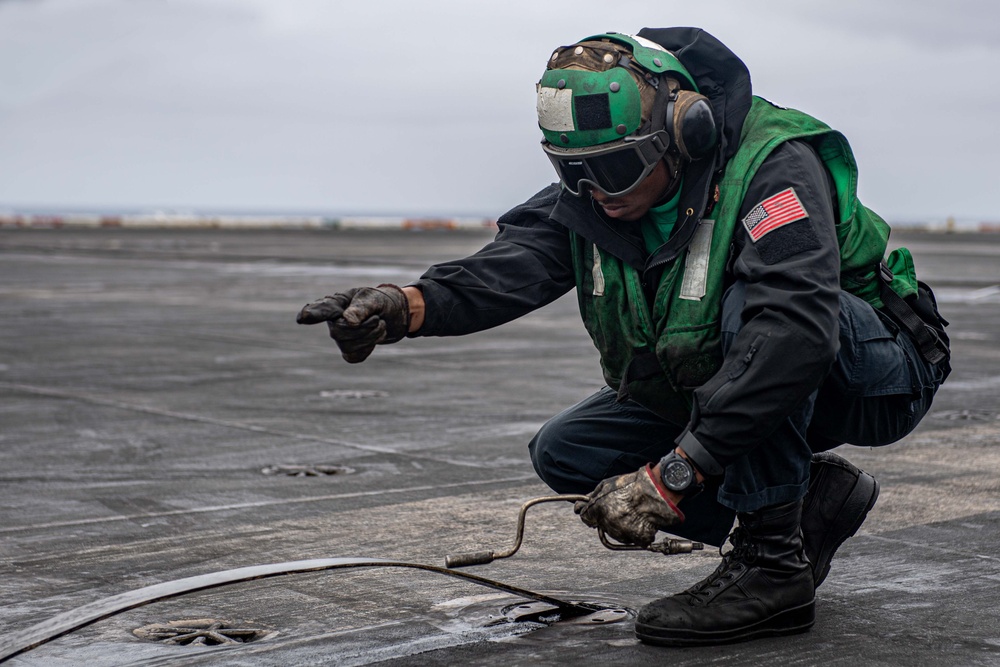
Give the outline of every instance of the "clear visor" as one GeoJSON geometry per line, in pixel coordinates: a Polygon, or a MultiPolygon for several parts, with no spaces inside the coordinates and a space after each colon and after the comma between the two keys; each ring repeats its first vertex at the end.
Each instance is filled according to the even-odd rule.
{"type": "Polygon", "coordinates": [[[580,196],[588,186],[595,187],[611,197],[624,195],[637,187],[653,170],[666,152],[670,139],[664,130],[655,133],[638,137],[626,137],[622,143],[606,148],[578,153],[571,153],[558,150],[548,143],[543,143],[543,149],[556,171],[564,188],[576,196],[580,196]]]}

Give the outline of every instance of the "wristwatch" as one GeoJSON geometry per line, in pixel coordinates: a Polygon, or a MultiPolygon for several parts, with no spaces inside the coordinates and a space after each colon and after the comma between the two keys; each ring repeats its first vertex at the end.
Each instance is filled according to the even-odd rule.
{"type": "Polygon", "coordinates": [[[661,479],[666,488],[685,497],[691,497],[701,492],[704,488],[704,484],[698,482],[696,470],[690,462],[675,451],[671,451],[668,455],[662,458],[659,464],[661,479]]]}

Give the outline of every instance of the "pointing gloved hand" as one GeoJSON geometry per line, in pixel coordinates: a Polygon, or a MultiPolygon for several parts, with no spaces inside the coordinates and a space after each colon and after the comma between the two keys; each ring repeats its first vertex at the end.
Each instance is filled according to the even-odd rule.
{"type": "Polygon", "coordinates": [[[646,546],[652,543],[658,530],[663,530],[684,520],[684,515],[666,495],[666,491],[650,463],[638,471],[603,480],[588,496],[588,500],[575,502],[574,510],[588,526],[602,529],[609,535],[622,543],[646,546]]]}
{"type": "Polygon", "coordinates": [[[407,335],[410,322],[409,304],[405,293],[397,285],[383,284],[375,288],[369,287],[353,288],[308,304],[299,312],[296,321],[300,324],[313,324],[327,322],[331,338],[335,340],[345,360],[350,363],[360,363],[369,356],[377,344],[396,343],[407,335]]]}

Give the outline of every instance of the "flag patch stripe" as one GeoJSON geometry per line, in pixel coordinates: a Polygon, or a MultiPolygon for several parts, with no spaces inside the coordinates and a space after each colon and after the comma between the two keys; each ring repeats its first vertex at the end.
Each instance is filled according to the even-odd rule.
{"type": "Polygon", "coordinates": [[[766,234],[782,226],[809,217],[797,196],[791,187],[763,201],[752,209],[742,221],[754,244],[766,234]]]}

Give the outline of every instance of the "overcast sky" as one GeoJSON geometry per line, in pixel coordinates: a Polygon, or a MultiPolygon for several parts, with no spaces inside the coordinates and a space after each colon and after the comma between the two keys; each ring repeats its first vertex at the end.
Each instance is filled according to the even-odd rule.
{"type": "Polygon", "coordinates": [[[311,211],[335,214],[498,215],[555,179],[539,147],[534,87],[553,48],[605,30],[634,33],[644,26],[697,25],[721,39],[748,64],[757,94],[817,116],[848,135],[860,164],[862,200],[891,220],[1000,220],[1000,6],[995,0],[841,0],[834,2],[719,0],[610,0],[0,0],[0,209],[23,206],[311,211]]]}

